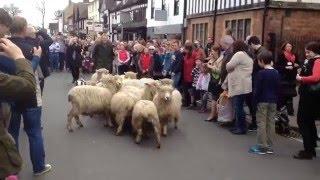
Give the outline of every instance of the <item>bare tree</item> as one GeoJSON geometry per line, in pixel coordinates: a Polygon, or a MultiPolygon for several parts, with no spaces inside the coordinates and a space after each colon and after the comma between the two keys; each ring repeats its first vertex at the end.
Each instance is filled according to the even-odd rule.
{"type": "Polygon", "coordinates": [[[37,7],[36,7],[39,12],[41,13],[42,17],[42,28],[44,28],[44,22],[45,24],[44,20],[45,22],[46,8],[46,4],[45,6],[46,0],[39,0],[38,4],[37,2],[37,7]]]}
{"type": "Polygon", "coordinates": [[[2,8],[5,10],[12,16],[15,16],[22,12],[18,7],[14,6],[14,4],[10,4],[9,6],[6,5],[2,8]]]}

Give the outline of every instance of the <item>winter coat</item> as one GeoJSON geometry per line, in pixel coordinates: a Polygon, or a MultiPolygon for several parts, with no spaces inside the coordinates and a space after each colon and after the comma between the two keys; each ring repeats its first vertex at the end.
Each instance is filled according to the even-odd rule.
{"type": "Polygon", "coordinates": [[[229,63],[226,64],[226,68],[228,72],[229,72],[227,77],[228,85],[228,95],[231,97],[238,95],[247,94],[252,92],[252,81],[253,61],[252,59],[246,52],[240,51],[236,53],[235,53],[229,62],[229,63]]]}

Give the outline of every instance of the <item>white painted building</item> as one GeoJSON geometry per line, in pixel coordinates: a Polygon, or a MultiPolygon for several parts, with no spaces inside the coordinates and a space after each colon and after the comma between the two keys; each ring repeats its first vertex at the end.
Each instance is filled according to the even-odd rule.
{"type": "Polygon", "coordinates": [[[99,0],[91,0],[89,1],[88,10],[88,19],[93,21],[94,22],[100,22],[99,4],[99,0]]]}
{"type": "Polygon", "coordinates": [[[146,14],[148,33],[147,33],[149,37],[161,37],[163,38],[167,36],[174,35],[182,34],[183,27],[183,23],[184,3],[185,0],[148,0],[146,14]]]}

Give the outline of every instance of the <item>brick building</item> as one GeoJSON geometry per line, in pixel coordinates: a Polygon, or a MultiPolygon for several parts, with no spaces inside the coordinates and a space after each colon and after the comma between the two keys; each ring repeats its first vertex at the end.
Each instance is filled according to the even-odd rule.
{"type": "Polygon", "coordinates": [[[197,39],[202,41],[204,45],[208,37],[214,37],[217,41],[223,36],[226,29],[231,28],[234,38],[243,40],[249,35],[255,35],[261,38],[266,46],[273,50],[285,41],[289,41],[295,45],[299,50],[303,49],[305,43],[312,40],[320,40],[320,34],[318,31],[320,28],[320,0],[188,0],[187,5],[187,26],[186,35],[187,39],[193,40],[197,39]]]}

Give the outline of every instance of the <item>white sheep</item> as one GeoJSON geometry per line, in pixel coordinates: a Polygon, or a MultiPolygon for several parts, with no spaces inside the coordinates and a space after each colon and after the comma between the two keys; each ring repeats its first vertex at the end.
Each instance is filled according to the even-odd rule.
{"type": "Polygon", "coordinates": [[[160,79],[160,83],[163,85],[168,85],[173,86],[173,80],[172,79],[164,78],[165,79],[160,79]]]}
{"type": "Polygon", "coordinates": [[[160,148],[161,144],[160,140],[161,132],[161,128],[159,119],[156,106],[155,105],[152,101],[146,100],[139,100],[135,105],[132,112],[132,119],[131,123],[132,123],[133,130],[137,133],[135,141],[137,144],[141,142],[142,137],[144,129],[143,130],[144,124],[148,123],[152,125],[153,127],[157,142],[157,147],[160,148]]]}
{"type": "Polygon", "coordinates": [[[166,85],[162,85],[160,86],[159,86],[156,94],[153,100],[154,104],[156,105],[160,121],[162,133],[165,137],[167,134],[167,127],[168,123],[173,121],[175,129],[178,129],[177,124],[179,120],[181,115],[182,97],[179,91],[175,89],[171,86],[166,85]]]}
{"type": "Polygon", "coordinates": [[[72,125],[72,121],[74,117],[76,121],[76,123],[80,126],[78,127],[83,127],[83,125],[80,120],[79,116],[82,115],[88,115],[92,117],[95,114],[102,114],[106,116],[106,119],[109,119],[110,100],[112,96],[112,94],[108,89],[101,87],[85,85],[81,86],[78,86],[74,87],[69,91],[68,95],[68,99],[72,106],[72,107],[68,114],[67,128],[71,133],[73,130],[72,125]]]}
{"type": "Polygon", "coordinates": [[[124,74],[124,79],[137,79],[137,73],[130,71],[126,72],[124,74]]]}
{"type": "Polygon", "coordinates": [[[121,88],[119,92],[114,95],[111,100],[111,112],[115,117],[115,122],[116,122],[118,126],[117,130],[116,135],[120,135],[122,131],[124,123],[126,118],[131,116],[134,105],[140,100],[144,99],[145,100],[152,100],[156,92],[156,85],[153,83],[146,83],[145,88],[141,88],[133,86],[124,86],[121,88]]]}
{"type": "Polygon", "coordinates": [[[90,80],[87,84],[94,85],[95,85],[100,82],[100,81],[104,74],[105,75],[109,75],[109,71],[108,70],[104,68],[99,68],[101,69],[97,69],[96,71],[92,76],[90,80]]]}
{"type": "Polygon", "coordinates": [[[68,99],[72,106],[72,107],[68,115],[67,129],[71,132],[73,131],[72,126],[72,119],[74,118],[79,126],[83,128],[83,126],[79,118],[80,115],[89,115],[91,118],[95,114],[102,114],[106,116],[106,125],[112,126],[110,115],[110,102],[113,95],[115,93],[119,90],[120,86],[114,77],[110,76],[107,76],[102,78],[100,83],[96,86],[92,86],[88,85],[77,86],[71,89],[68,94],[68,99]]]}

